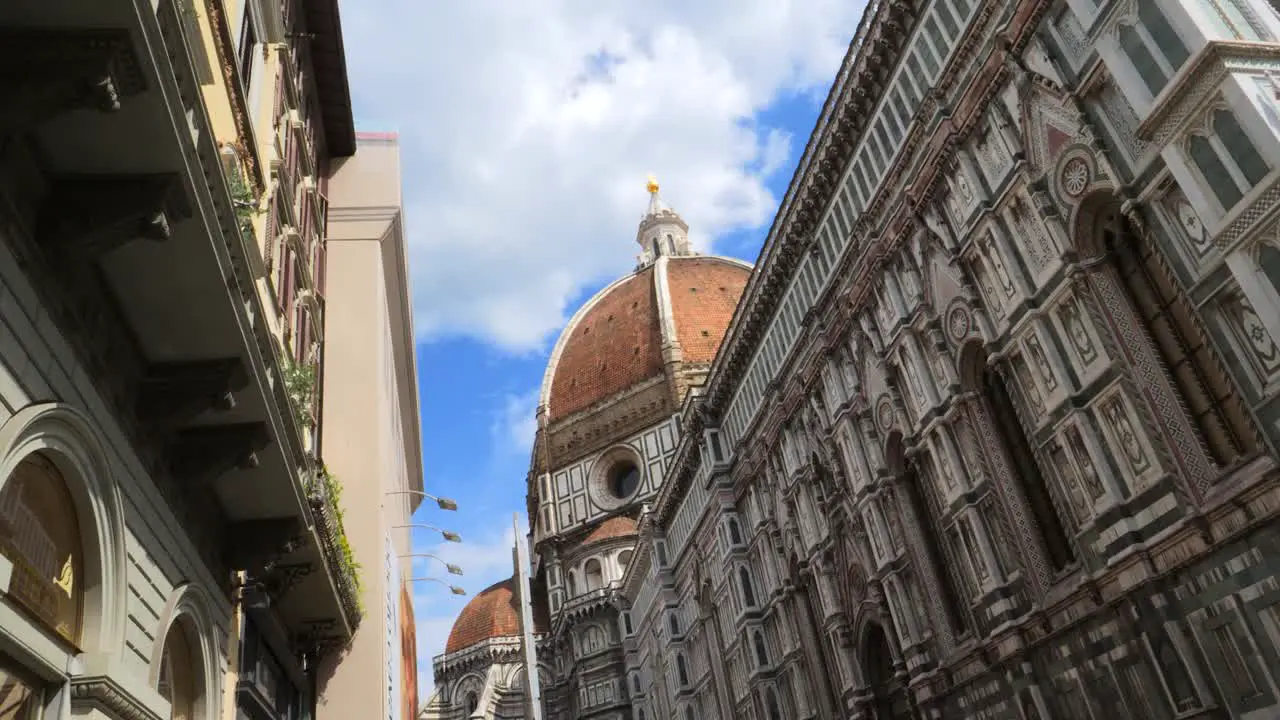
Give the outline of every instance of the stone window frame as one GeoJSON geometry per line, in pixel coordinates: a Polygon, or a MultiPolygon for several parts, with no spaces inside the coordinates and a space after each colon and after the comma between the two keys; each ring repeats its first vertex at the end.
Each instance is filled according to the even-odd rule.
{"type": "Polygon", "coordinates": [[[1091,423],[1097,428],[1097,439],[1104,442],[1110,452],[1106,455],[1114,461],[1107,467],[1113,472],[1119,471],[1121,477],[1116,478],[1117,485],[1121,480],[1129,493],[1135,494],[1148,488],[1164,471],[1153,444],[1138,415],[1134,400],[1119,381],[1097,395],[1099,396],[1089,405],[1091,423]],[[1118,401],[1139,448],[1148,460],[1148,467],[1136,472],[1125,460],[1122,439],[1116,436],[1116,432],[1101,415],[1105,411],[1105,405],[1118,401]]]}
{"type": "Polygon", "coordinates": [[[1056,346],[1066,350],[1060,353],[1073,374],[1078,388],[1086,387],[1103,375],[1111,364],[1111,360],[1102,341],[1102,337],[1089,312],[1085,299],[1073,290],[1068,289],[1048,305],[1046,315],[1052,334],[1056,336],[1056,346]],[[1092,358],[1088,358],[1072,339],[1073,334],[1063,313],[1069,310],[1074,313],[1093,352],[1092,358]]]}
{"type": "Polygon", "coordinates": [[[1232,214],[1235,209],[1244,205],[1252,192],[1272,178],[1277,170],[1262,151],[1257,140],[1235,110],[1220,94],[1203,112],[1198,121],[1187,130],[1178,146],[1179,150],[1186,159],[1186,165],[1195,178],[1206,189],[1199,194],[1216,214],[1216,219],[1220,222],[1232,214]],[[1237,126],[1259,162],[1266,166],[1266,172],[1253,182],[1246,175],[1246,170],[1241,164],[1241,159],[1231,152],[1231,148],[1223,141],[1216,124],[1218,113],[1226,113],[1237,126]],[[1239,198],[1229,207],[1224,206],[1223,200],[1213,189],[1214,185],[1192,152],[1192,145],[1198,137],[1204,139],[1216,158],[1235,185],[1239,198]]]}
{"type": "Polygon", "coordinates": [[[1159,0],[1129,0],[1123,4],[1117,3],[1105,33],[1116,49],[1119,57],[1127,64],[1126,74],[1138,83],[1136,87],[1150,106],[1170,86],[1178,73],[1186,66],[1191,56],[1191,49],[1168,11],[1159,0]],[[1159,89],[1153,88],[1142,74],[1130,50],[1126,49],[1122,34],[1127,29],[1136,34],[1136,38],[1164,76],[1164,83],[1159,89]],[[1155,11],[1173,33],[1175,39],[1181,47],[1177,48],[1163,44],[1153,35],[1148,25],[1150,17],[1142,17],[1142,10],[1155,11]],[[1181,50],[1184,57],[1180,60],[1167,54],[1172,50],[1181,50]]]}

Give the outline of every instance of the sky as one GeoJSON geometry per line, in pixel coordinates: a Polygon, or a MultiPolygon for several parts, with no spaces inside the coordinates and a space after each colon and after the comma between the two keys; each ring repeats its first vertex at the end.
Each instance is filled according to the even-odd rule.
{"type": "Polygon", "coordinates": [[[425,559],[414,574],[454,579],[469,595],[457,598],[433,582],[414,586],[421,701],[432,692],[431,657],[442,653],[454,618],[470,596],[511,574],[512,513],[518,513],[525,533],[524,497],[537,397],[550,350],[570,314],[596,291],[635,266],[635,231],[648,200],[644,184],[649,173],[660,179],[662,197],[685,218],[698,249],[754,261],[864,8],[858,0],[652,0],[641,4],[602,0],[341,0],[341,14],[355,116],[359,130],[398,132],[401,141],[404,209],[414,307],[426,490],[458,501],[456,514],[425,503],[414,520],[460,532],[463,544],[441,544],[440,536],[420,529],[414,548],[464,566],[464,577],[449,578],[439,563],[425,559]]]}

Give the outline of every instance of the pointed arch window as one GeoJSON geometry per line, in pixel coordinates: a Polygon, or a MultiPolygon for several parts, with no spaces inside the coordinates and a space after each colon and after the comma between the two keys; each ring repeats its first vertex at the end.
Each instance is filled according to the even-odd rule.
{"type": "Polygon", "coordinates": [[[758,630],[754,632],[753,641],[756,657],[756,663],[758,668],[763,668],[769,666],[769,661],[767,649],[763,633],[758,630]]]}
{"type": "Polygon", "coordinates": [[[1224,212],[1230,211],[1246,193],[1265,178],[1270,169],[1257,147],[1231,111],[1224,107],[1213,110],[1205,130],[1188,137],[1187,152],[1224,212]]]}
{"type": "Polygon", "coordinates": [[[1117,29],[1117,38],[1122,49],[1154,99],[1160,93],[1189,57],[1187,48],[1156,2],[1139,2],[1136,22],[1122,25],[1117,29]]]}
{"type": "Polygon", "coordinates": [[[748,569],[744,566],[739,568],[739,580],[744,608],[754,608],[756,604],[752,583],[748,569]]]}
{"type": "Polygon", "coordinates": [[[687,663],[684,653],[679,653],[676,655],[677,679],[680,687],[687,687],[689,684],[689,677],[687,663]]]}
{"type": "Polygon", "coordinates": [[[472,691],[466,695],[465,704],[466,712],[468,716],[477,711],[478,707],[478,696],[476,692],[472,691]]]}
{"type": "Polygon", "coordinates": [[[768,720],[782,720],[782,716],[779,703],[776,692],[770,687],[766,693],[766,705],[768,716],[768,720]]]}
{"type": "Polygon", "coordinates": [[[1075,561],[1075,552],[1062,520],[1053,505],[1047,484],[1034,455],[1031,444],[1019,422],[1015,407],[1003,380],[995,369],[985,363],[982,372],[983,394],[988,402],[990,418],[1007,453],[1016,477],[1020,479],[1047,553],[1048,559],[1054,570],[1062,570],[1075,561]]]}
{"type": "Polygon", "coordinates": [[[735,518],[729,518],[727,522],[728,526],[729,536],[730,541],[733,546],[739,546],[743,544],[742,536],[738,522],[735,518]]]}

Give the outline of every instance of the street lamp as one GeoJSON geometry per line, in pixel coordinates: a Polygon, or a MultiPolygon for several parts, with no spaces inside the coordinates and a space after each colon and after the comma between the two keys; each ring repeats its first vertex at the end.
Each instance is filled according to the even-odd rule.
{"type": "Polygon", "coordinates": [[[453,595],[457,595],[459,596],[466,595],[466,591],[460,587],[448,583],[440,579],[432,577],[411,578],[410,582],[430,581],[441,584],[448,588],[453,595]]]}
{"type": "Polygon", "coordinates": [[[409,557],[422,557],[434,559],[443,563],[450,574],[460,576],[464,574],[462,568],[455,564],[449,563],[438,557],[432,554],[426,553],[409,553],[398,556],[402,558],[409,557]]]}
{"type": "Polygon", "coordinates": [[[423,528],[439,532],[446,541],[456,543],[460,543],[461,539],[460,535],[454,532],[441,529],[432,525],[422,524],[406,524],[394,526],[390,529],[423,528]]]}
{"type": "Polygon", "coordinates": [[[398,495],[409,494],[427,498],[436,502],[441,510],[456,511],[458,508],[456,501],[448,498],[438,497],[422,491],[412,490],[387,491],[386,495],[398,495]]]}

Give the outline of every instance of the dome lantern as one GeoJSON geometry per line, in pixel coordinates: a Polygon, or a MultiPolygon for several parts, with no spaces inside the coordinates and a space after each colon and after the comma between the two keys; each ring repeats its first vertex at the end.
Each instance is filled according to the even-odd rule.
{"type": "Polygon", "coordinates": [[[648,208],[639,225],[636,240],[642,251],[637,258],[639,268],[654,263],[659,257],[682,256],[694,255],[688,237],[688,226],[681,216],[664,202],[659,195],[659,184],[654,176],[650,174],[646,185],[650,198],[648,208]]]}

